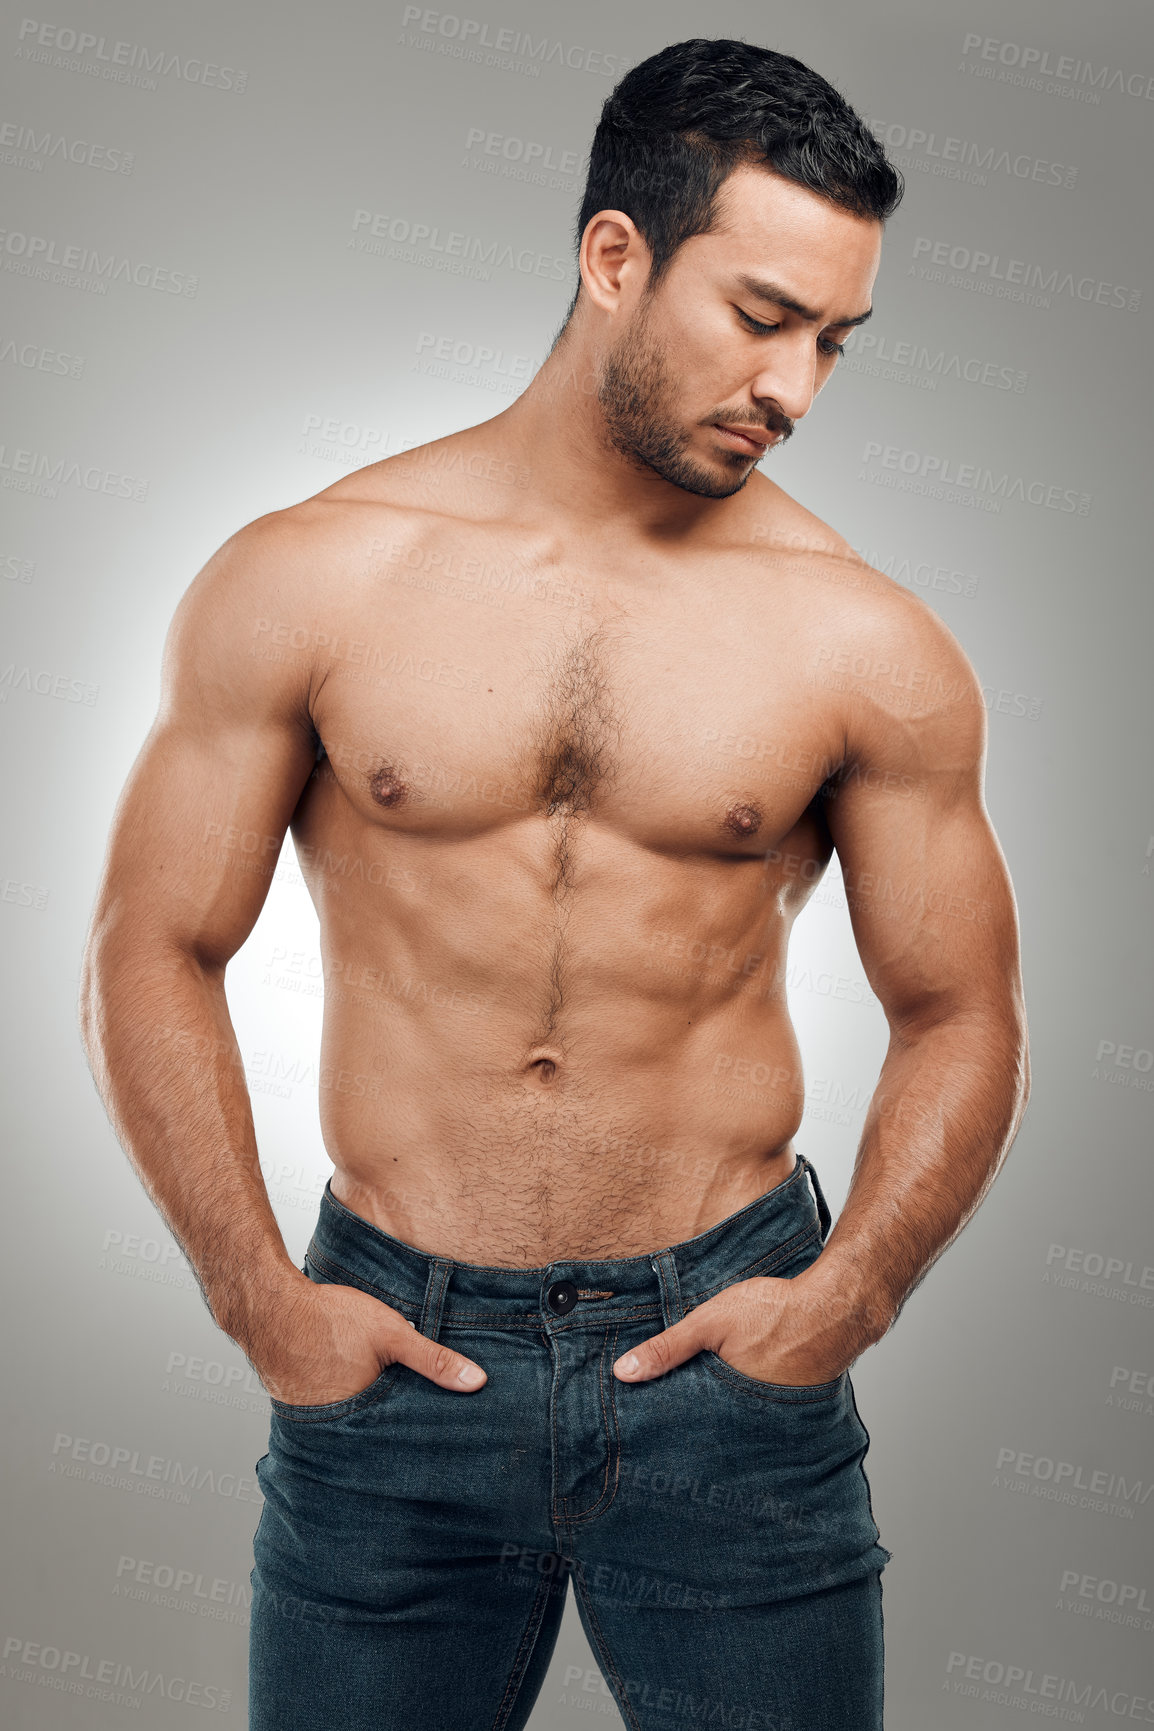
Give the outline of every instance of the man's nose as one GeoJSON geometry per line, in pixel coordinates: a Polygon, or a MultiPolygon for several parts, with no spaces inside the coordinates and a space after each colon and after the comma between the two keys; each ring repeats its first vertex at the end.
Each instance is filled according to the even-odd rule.
{"type": "Polygon", "coordinates": [[[816,366],[814,356],[799,349],[790,351],[783,344],[775,353],[772,363],[766,366],[753,382],[753,396],[765,404],[775,404],[792,422],[800,421],[811,408],[816,392],[816,366]]]}

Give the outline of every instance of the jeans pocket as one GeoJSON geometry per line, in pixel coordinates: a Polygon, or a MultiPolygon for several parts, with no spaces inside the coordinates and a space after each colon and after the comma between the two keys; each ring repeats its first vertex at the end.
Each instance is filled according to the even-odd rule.
{"type": "MultiPolygon", "coordinates": [[[[832,1399],[842,1391],[846,1372],[831,1380],[813,1385],[786,1385],[761,1380],[737,1369],[715,1351],[707,1348],[700,1355],[706,1369],[714,1376],[734,1387],[757,1394],[763,1399],[793,1404],[817,1403],[832,1399]]],[[[819,1223],[815,1218],[812,1224],[784,1246],[769,1252],[730,1281],[730,1286],[755,1278],[792,1279],[803,1273],[817,1261],[823,1249],[819,1223]]]]}
{"type": "Polygon", "coordinates": [[[280,1418],[299,1423],[321,1423],[334,1421],[376,1404],[386,1395],[396,1379],[401,1361],[396,1361],[383,1369],[377,1378],[361,1391],[335,1402],[316,1405],[301,1405],[284,1402],[270,1396],[270,1406],[273,1413],[280,1418]]]}
{"type": "Polygon", "coordinates": [[[731,1386],[756,1395],[765,1400],[801,1406],[831,1401],[844,1390],[847,1372],[843,1371],[834,1379],[814,1385],[786,1385],[760,1380],[736,1369],[712,1349],[704,1349],[701,1355],[707,1370],[715,1377],[731,1386]]]}

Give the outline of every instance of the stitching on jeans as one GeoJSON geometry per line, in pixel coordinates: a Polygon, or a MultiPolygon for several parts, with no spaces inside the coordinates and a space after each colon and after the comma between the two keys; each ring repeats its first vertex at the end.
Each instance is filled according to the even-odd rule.
{"type": "Polygon", "coordinates": [[[642,1731],[641,1724],[630,1703],[624,1681],[621,1677],[603,1634],[584,1579],[584,1564],[580,1559],[574,1559],[574,1577],[575,1591],[579,1594],[584,1607],[597,1652],[620,1692],[618,1708],[630,1731],[642,1731]]]}
{"type": "MultiPolygon", "coordinates": [[[[770,1271],[820,1237],[820,1222],[814,1221],[789,1240],[709,1286],[682,1298],[685,1312],[743,1279],[752,1277],[754,1270],[770,1271]]],[[[346,1268],[315,1247],[309,1247],[308,1258],[318,1269],[340,1277],[340,1283],[352,1285],[381,1298],[403,1314],[411,1312],[419,1318],[422,1307],[420,1303],[402,1298],[383,1285],[346,1268]]],[[[539,1316],[504,1317],[492,1311],[454,1308],[445,1321],[445,1327],[471,1327],[500,1329],[539,1328],[539,1316]]],[[[609,1314],[612,1321],[645,1320],[664,1315],[661,1303],[650,1302],[621,1310],[615,1309],[609,1314]]],[[[556,1328],[559,1333],[575,1327],[589,1327],[591,1319],[576,1319],[556,1328]]],[[[604,1312],[598,1321],[605,1321],[604,1312]]]]}
{"type": "Polygon", "coordinates": [[[535,1646],[550,1594],[553,1589],[553,1582],[547,1577],[541,1581],[509,1675],[505,1691],[492,1724],[492,1731],[502,1731],[513,1707],[535,1646]]]}
{"type": "Polygon", "coordinates": [[[353,1285],[376,1296],[381,1296],[395,1308],[402,1310],[413,1310],[419,1315],[421,1306],[415,1302],[403,1299],[384,1286],[354,1272],[335,1262],[321,1251],[311,1245],[306,1258],[324,1272],[342,1275],[342,1280],[338,1283],[353,1285]]]}
{"type": "Polygon", "coordinates": [[[558,1492],[559,1478],[558,1470],[559,1452],[557,1412],[560,1370],[560,1356],[554,1336],[547,1330],[542,1330],[550,1358],[551,1371],[550,1394],[551,1456],[551,1519],[557,1533],[559,1550],[564,1554],[564,1539],[563,1532],[565,1520],[564,1508],[566,1499],[558,1492]]]}
{"type": "Polygon", "coordinates": [[[717,1287],[704,1289],[709,1296],[742,1278],[750,1277],[753,1270],[759,1269],[768,1270],[780,1265],[820,1236],[820,1224],[815,1221],[802,1229],[792,1238],[744,1266],[735,1273],[726,1277],[717,1287]]]}
{"type": "Polygon", "coordinates": [[[270,1396],[270,1404],[278,1416],[295,1423],[313,1423],[330,1421],[367,1409],[379,1403],[393,1386],[400,1360],[383,1369],[376,1381],[347,1399],[317,1407],[295,1405],[278,1401],[270,1396]],[[365,1399],[373,1389],[372,1399],[365,1399]]]}
{"type": "MultiPolygon", "coordinates": [[[[581,1519],[592,1518],[604,1512],[613,1504],[620,1482],[621,1445],[619,1416],[616,1404],[616,1393],[617,1379],[610,1373],[608,1380],[610,1393],[612,1482],[603,1508],[596,1508],[587,1512],[581,1519]]],[[[612,1343],[608,1355],[610,1366],[617,1356],[620,1328],[619,1324],[614,1330],[612,1343]]]]}
{"type": "Polygon", "coordinates": [[[427,1337],[436,1342],[439,1338],[443,1317],[444,1297],[452,1271],[449,1263],[438,1259],[433,1262],[418,1323],[418,1332],[424,1332],[422,1325],[427,1325],[429,1332],[427,1337]]]}
{"type": "MultiPolygon", "coordinates": [[[[621,1322],[633,1320],[646,1320],[660,1317],[662,1312],[659,1304],[648,1304],[626,1310],[614,1311],[608,1321],[621,1322]]],[[[555,1325],[553,1331],[557,1335],[577,1329],[588,1330],[591,1326],[599,1325],[606,1319],[602,1316],[596,1319],[595,1325],[592,1318],[581,1320],[576,1319],[555,1325]]]]}
{"type": "MultiPolygon", "coordinates": [[[[315,1266],[327,1273],[341,1276],[341,1283],[352,1285],[381,1297],[402,1312],[411,1312],[419,1319],[422,1303],[401,1298],[386,1287],[345,1267],[316,1249],[310,1249],[308,1255],[315,1266]]],[[[446,1327],[464,1326],[500,1329],[540,1329],[540,1313],[519,1317],[506,1317],[489,1310],[458,1309],[454,1307],[445,1323],[446,1327]]],[[[655,1316],[660,1315],[660,1305],[650,1304],[627,1311],[612,1311],[611,1320],[655,1316]]],[[[598,1326],[606,1320],[603,1314],[595,1320],[598,1326]]],[[[587,1319],[580,1325],[588,1327],[593,1319],[587,1319]]]]}
{"type": "Polygon", "coordinates": [[[583,1511],[567,1517],[571,1525],[592,1520],[609,1507],[615,1496],[619,1474],[618,1470],[619,1444],[616,1428],[616,1410],[614,1405],[612,1422],[606,1406],[605,1389],[605,1370],[607,1351],[610,1359],[615,1355],[617,1334],[619,1330],[614,1332],[614,1346],[609,1350],[609,1329],[607,1328],[602,1351],[598,1364],[598,1388],[606,1437],[607,1453],[601,1493],[596,1501],[583,1511]]]}
{"type": "Polygon", "coordinates": [[[735,1369],[711,1349],[705,1349],[704,1357],[705,1367],[712,1375],[737,1387],[784,1406],[795,1405],[811,1405],[834,1399],[843,1386],[846,1372],[830,1382],[814,1385],[811,1391],[803,1385],[780,1385],[768,1382],[764,1383],[735,1369]]]}
{"type": "Polygon", "coordinates": [[[663,1321],[668,1328],[683,1318],[684,1313],[674,1255],[671,1250],[665,1250],[652,1258],[652,1265],[657,1275],[662,1297],[661,1309],[663,1321]]]}
{"type": "MultiPolygon", "coordinates": [[[[865,1483],[867,1503],[871,1521],[875,1528],[875,1544],[888,1552],[888,1548],[882,1541],[872,1504],[872,1490],[868,1476],[865,1471],[865,1462],[872,1440],[858,1409],[852,1378],[847,1375],[847,1381],[853,1413],[864,1434],[865,1442],[858,1464],[858,1469],[865,1483]]],[[[879,1589],[881,1584],[880,1571],[878,1571],[879,1589]]],[[[892,1561],[892,1552],[888,1553],[892,1561]]]]}

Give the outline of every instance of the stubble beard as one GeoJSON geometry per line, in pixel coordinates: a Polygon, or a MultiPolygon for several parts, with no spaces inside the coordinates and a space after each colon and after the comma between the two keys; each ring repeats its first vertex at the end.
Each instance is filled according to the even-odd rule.
{"type": "Polygon", "coordinates": [[[750,459],[730,467],[720,455],[718,467],[707,467],[687,453],[691,435],[678,424],[673,409],[675,386],[661,346],[654,340],[643,303],[626,333],[604,359],[596,398],[602,413],[605,437],[610,447],[635,468],[657,474],[670,484],[698,496],[722,499],[734,495],[745,486],[755,465],[750,459]]]}

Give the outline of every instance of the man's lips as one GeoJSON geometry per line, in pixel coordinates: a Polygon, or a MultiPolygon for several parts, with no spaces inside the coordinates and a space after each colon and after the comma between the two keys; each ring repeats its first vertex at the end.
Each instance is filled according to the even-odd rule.
{"type": "Polygon", "coordinates": [[[735,444],[751,452],[762,453],[777,441],[778,435],[766,429],[751,426],[717,423],[718,429],[733,440],[735,444]]]}

